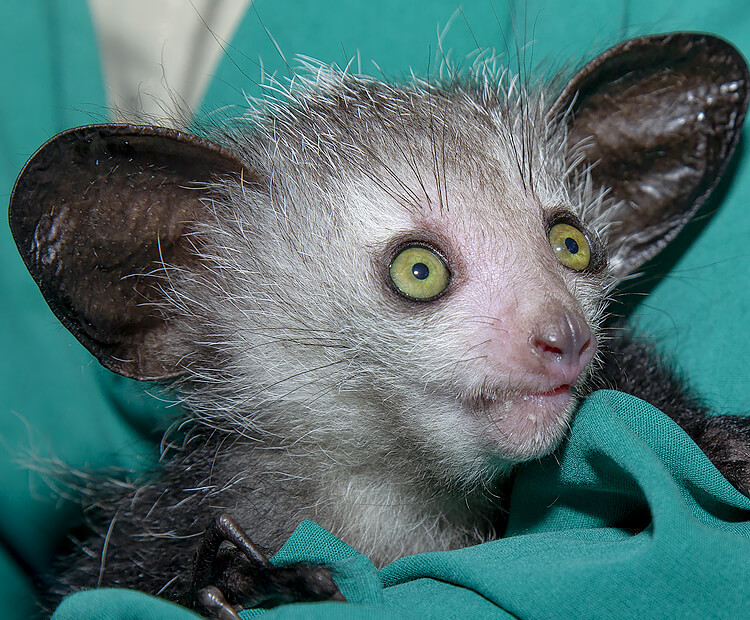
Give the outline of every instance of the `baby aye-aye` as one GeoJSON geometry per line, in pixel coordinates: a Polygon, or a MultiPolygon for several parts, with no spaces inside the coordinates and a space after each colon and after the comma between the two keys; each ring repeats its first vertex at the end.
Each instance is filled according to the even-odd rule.
{"type": "Polygon", "coordinates": [[[55,315],[107,368],[131,378],[170,380],[194,423],[183,448],[166,463],[159,475],[127,496],[102,489],[94,535],[52,583],[53,597],[94,585],[133,587],[177,600],[196,599],[215,614],[233,614],[230,606],[264,599],[341,598],[325,570],[307,566],[273,572],[262,555],[276,551],[302,519],[312,519],[381,565],[403,555],[472,545],[502,534],[500,487],[515,465],[549,454],[564,438],[580,397],[600,386],[634,393],[666,411],[690,434],[735,486],[750,491],[750,418],[709,417],[644,345],[602,327],[612,288],[670,242],[716,186],[739,140],[748,100],[748,67],[734,47],[710,35],[680,33],[640,38],[617,45],[582,68],[566,85],[541,88],[481,68],[447,82],[416,81],[397,86],[323,69],[265,110],[206,138],[154,126],[102,125],[69,130],[52,139],[33,156],[18,179],[10,204],[10,222],[20,253],[55,315]],[[216,553],[225,538],[237,548],[216,553]]]}

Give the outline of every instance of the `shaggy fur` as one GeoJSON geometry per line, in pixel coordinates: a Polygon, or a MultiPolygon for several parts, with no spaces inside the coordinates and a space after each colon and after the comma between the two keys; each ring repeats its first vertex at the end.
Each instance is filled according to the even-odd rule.
{"type": "Polygon", "coordinates": [[[220,511],[233,514],[258,545],[275,552],[302,519],[312,519],[382,565],[406,554],[461,547],[497,537],[503,484],[515,464],[550,453],[566,433],[576,403],[568,403],[554,416],[512,416],[524,396],[557,388],[529,366],[512,362],[530,335],[554,331],[567,320],[584,322],[600,352],[578,383],[582,394],[592,367],[606,385],[648,397],[642,385],[671,385],[675,406],[661,398],[656,402],[690,430],[693,415],[704,416],[666,371],[638,346],[628,344],[628,361],[601,353],[608,347],[620,348],[599,327],[615,278],[616,255],[593,270],[575,273],[554,258],[547,238],[549,222],[559,216],[584,224],[596,256],[606,256],[610,199],[568,153],[564,124],[546,122],[552,98],[547,90],[523,86],[504,75],[478,75],[445,84],[421,82],[396,87],[319,68],[313,79],[287,93],[287,100],[218,138],[258,174],[259,184],[232,177],[210,187],[203,220],[190,233],[198,260],[162,269],[163,311],[172,325],[169,346],[180,353],[187,373],[174,386],[195,424],[185,445],[149,483],[100,497],[89,513],[96,535],[83,541],[52,582],[53,598],[87,586],[127,586],[179,600],[189,589],[193,554],[207,523],[220,511]],[[452,270],[452,289],[432,303],[416,303],[400,297],[388,283],[388,262],[399,242],[416,238],[438,248],[452,270]]]}

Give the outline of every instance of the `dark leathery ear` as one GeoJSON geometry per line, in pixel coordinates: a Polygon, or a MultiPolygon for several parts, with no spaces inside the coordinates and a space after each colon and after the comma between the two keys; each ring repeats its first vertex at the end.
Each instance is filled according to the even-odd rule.
{"type": "Polygon", "coordinates": [[[674,33],[640,38],[624,42],[598,56],[575,75],[552,108],[551,116],[568,122],[568,147],[572,163],[580,157],[579,172],[590,166],[594,183],[610,189],[610,196],[621,203],[613,205],[608,215],[611,262],[615,276],[623,277],[660,251],[678,233],[717,185],[738,142],[748,103],[748,68],[741,54],[726,41],[710,35],[693,33],[674,33]]]}
{"type": "Polygon", "coordinates": [[[170,343],[170,318],[157,306],[163,295],[160,279],[149,274],[158,273],[164,265],[183,265],[196,260],[188,238],[190,223],[201,219],[206,183],[226,175],[244,173],[240,160],[227,150],[205,140],[165,128],[122,125],[95,125],[68,130],[51,139],[32,156],[17,180],[10,201],[9,214],[11,230],[23,260],[53,312],[72,333],[106,368],[135,379],[161,379],[181,374],[180,354],[170,343]]]}

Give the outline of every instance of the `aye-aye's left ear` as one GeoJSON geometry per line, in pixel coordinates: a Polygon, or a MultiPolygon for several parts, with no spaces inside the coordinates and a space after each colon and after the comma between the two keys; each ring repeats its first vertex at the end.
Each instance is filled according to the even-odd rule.
{"type": "Polygon", "coordinates": [[[640,38],[624,42],[608,50],[583,67],[567,85],[550,113],[554,119],[564,118],[568,125],[568,146],[572,162],[581,157],[579,171],[589,167],[595,184],[610,189],[610,196],[619,201],[608,215],[611,264],[615,276],[622,278],[660,251],[677,234],[717,185],[738,142],[748,103],[748,67],[740,53],[728,43],[711,35],[692,33],[674,33],[640,38]]]}

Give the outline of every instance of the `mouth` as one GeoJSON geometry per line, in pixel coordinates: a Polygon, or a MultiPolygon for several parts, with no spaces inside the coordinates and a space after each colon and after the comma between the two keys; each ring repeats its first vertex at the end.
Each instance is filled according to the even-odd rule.
{"type": "Polygon", "coordinates": [[[563,384],[553,389],[544,392],[532,393],[521,396],[523,400],[531,400],[535,398],[545,398],[556,397],[560,395],[566,395],[570,396],[571,385],[567,384],[563,384]]]}
{"type": "Polygon", "coordinates": [[[496,450],[504,457],[519,462],[541,457],[555,448],[567,433],[575,406],[575,399],[572,393],[570,384],[562,384],[543,391],[533,391],[500,395],[483,396],[476,401],[479,411],[485,416],[488,423],[487,433],[496,445],[496,450]]]}

